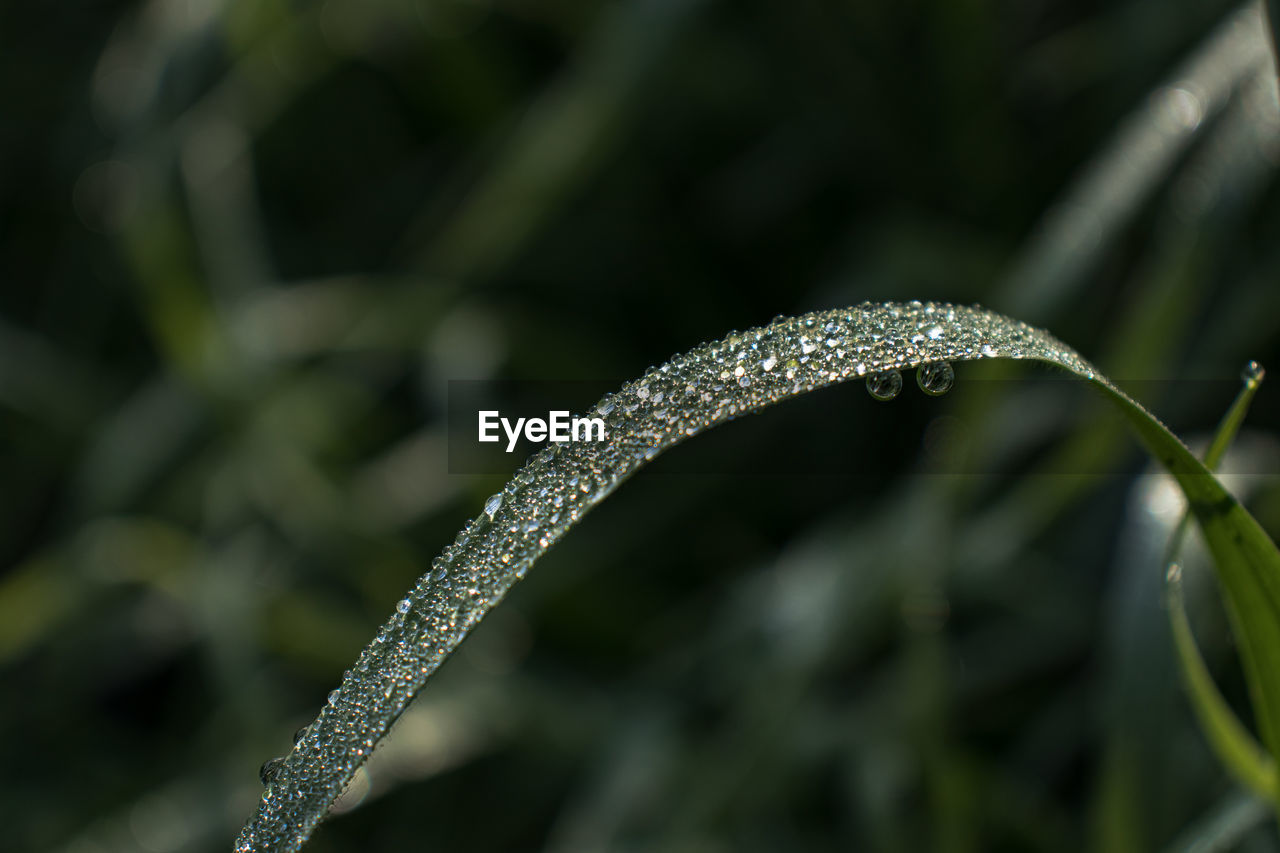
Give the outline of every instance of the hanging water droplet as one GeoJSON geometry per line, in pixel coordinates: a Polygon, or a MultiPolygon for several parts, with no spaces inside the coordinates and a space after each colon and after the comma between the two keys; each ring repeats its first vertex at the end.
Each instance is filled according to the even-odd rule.
{"type": "Polygon", "coordinates": [[[270,759],[262,764],[259,773],[260,780],[265,787],[270,785],[279,768],[284,762],[284,757],[278,757],[270,759]]]}
{"type": "Polygon", "coordinates": [[[495,494],[486,501],[484,508],[484,513],[491,519],[500,507],[503,499],[501,494],[495,494]]]}
{"type": "Polygon", "coordinates": [[[1265,376],[1265,370],[1259,362],[1251,360],[1243,368],[1241,374],[1241,379],[1246,383],[1251,384],[1261,382],[1265,376]]]}
{"type": "Polygon", "coordinates": [[[336,705],[340,696],[340,692],[337,688],[328,694],[327,701],[329,705],[336,705]]]}
{"type": "Polygon", "coordinates": [[[866,386],[869,394],[875,399],[881,401],[888,401],[897,397],[901,390],[903,382],[900,371],[896,369],[869,375],[866,380],[866,386]]]}
{"type": "Polygon", "coordinates": [[[922,391],[931,396],[940,396],[945,394],[954,386],[955,374],[952,365],[948,362],[937,362],[919,367],[916,372],[917,384],[922,391]]]}
{"type": "Polygon", "coordinates": [[[397,612],[401,614],[407,614],[411,607],[411,603],[409,599],[403,599],[397,603],[396,608],[397,612]]]}

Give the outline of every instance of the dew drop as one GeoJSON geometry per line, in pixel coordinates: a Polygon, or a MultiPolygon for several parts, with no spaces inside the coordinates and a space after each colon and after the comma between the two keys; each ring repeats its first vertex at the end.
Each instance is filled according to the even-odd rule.
{"type": "Polygon", "coordinates": [[[918,387],[925,393],[931,396],[940,396],[945,394],[953,387],[955,379],[955,373],[951,364],[946,361],[923,365],[917,369],[916,376],[918,387]]]}
{"type": "Polygon", "coordinates": [[[502,494],[495,494],[488,499],[484,506],[484,512],[491,520],[502,504],[502,494]]]}
{"type": "Polygon", "coordinates": [[[340,691],[336,689],[328,694],[327,700],[328,704],[336,706],[340,695],[340,691]]]}
{"type": "Polygon", "coordinates": [[[903,382],[900,371],[896,369],[869,375],[866,380],[866,386],[869,394],[875,399],[881,401],[888,401],[897,397],[901,390],[903,382]]]}
{"type": "Polygon", "coordinates": [[[777,362],[777,357],[771,354],[761,361],[762,369],[767,372],[772,371],[777,362]]]}
{"type": "Polygon", "coordinates": [[[270,759],[262,764],[259,773],[259,778],[264,786],[270,785],[280,767],[284,762],[284,758],[278,757],[270,759]]]}
{"type": "Polygon", "coordinates": [[[1241,379],[1246,383],[1252,384],[1257,383],[1263,380],[1265,376],[1265,370],[1259,362],[1251,360],[1243,368],[1241,374],[1241,379]]]}
{"type": "Polygon", "coordinates": [[[396,608],[397,612],[401,614],[407,614],[411,607],[411,602],[407,599],[403,599],[397,603],[396,608]]]}
{"type": "Polygon", "coordinates": [[[301,740],[305,735],[308,729],[305,727],[301,728],[294,733],[293,740],[295,747],[301,740]]]}

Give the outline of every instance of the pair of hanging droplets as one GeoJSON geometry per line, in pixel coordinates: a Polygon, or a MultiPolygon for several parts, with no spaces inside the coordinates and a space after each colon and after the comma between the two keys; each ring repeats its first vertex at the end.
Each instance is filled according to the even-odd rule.
{"type": "MultiPolygon", "coordinates": [[[[946,393],[953,387],[955,379],[954,369],[950,363],[945,361],[923,365],[916,370],[917,385],[925,393],[931,396],[940,396],[946,393]]],[[[898,397],[903,385],[902,373],[896,368],[866,376],[866,386],[869,394],[875,399],[881,401],[888,401],[898,397]]]]}

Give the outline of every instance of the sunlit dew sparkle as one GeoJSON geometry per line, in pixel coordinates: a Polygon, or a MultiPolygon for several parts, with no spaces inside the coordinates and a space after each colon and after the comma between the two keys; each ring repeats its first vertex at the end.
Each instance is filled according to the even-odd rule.
{"type": "MultiPolygon", "coordinates": [[[[602,399],[593,409],[605,422],[609,441],[552,444],[533,455],[502,491],[487,500],[482,511],[435,560],[394,611],[290,752],[263,774],[268,784],[258,809],[237,839],[237,851],[293,851],[300,847],[413,696],[474,625],[580,517],[659,452],[710,427],[805,392],[853,378],[888,375],[897,370],[993,357],[1039,359],[1087,377],[1095,372],[1079,355],[1046,333],[977,306],[914,302],[870,303],[775,321],[695,348],[602,399]]],[[[937,369],[918,376],[918,384],[930,394],[950,388],[950,369],[937,369]]]]}

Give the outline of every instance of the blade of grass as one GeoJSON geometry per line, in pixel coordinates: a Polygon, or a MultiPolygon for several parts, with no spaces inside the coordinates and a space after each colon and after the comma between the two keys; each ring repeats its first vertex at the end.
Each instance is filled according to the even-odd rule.
{"type": "Polygon", "coordinates": [[[1228,595],[1264,740],[1275,752],[1280,723],[1280,680],[1264,677],[1280,671],[1280,553],[1249,514],[1229,495],[1213,475],[1168,429],[1079,355],[1048,333],[979,307],[915,302],[871,304],[786,319],[693,349],[601,400],[593,411],[605,422],[608,441],[553,444],[536,454],[442,554],[402,602],[286,757],[272,765],[260,808],[238,838],[237,850],[298,850],[419,689],[489,609],[496,605],[539,557],[591,509],[660,452],[715,425],[809,391],[848,380],[945,362],[998,358],[1037,360],[1055,365],[1089,381],[1117,404],[1152,454],[1174,475],[1204,531],[1228,595]]]}
{"type": "Polygon", "coordinates": [[[1267,802],[1252,796],[1239,793],[1234,793],[1221,802],[1165,849],[1167,853],[1216,853],[1236,849],[1246,835],[1263,821],[1268,813],[1267,802]]]}
{"type": "Polygon", "coordinates": [[[1073,283],[1087,276],[1102,258],[1107,248],[1171,169],[1190,142],[1204,131],[1238,86],[1266,66],[1269,56],[1262,11],[1250,0],[1226,18],[1118,129],[1114,137],[1071,184],[1070,192],[1048,210],[1001,289],[1001,296],[1020,316],[1045,317],[1068,296],[1073,283]]]}
{"type": "Polygon", "coordinates": [[[1181,567],[1175,563],[1170,566],[1168,574],[1168,597],[1170,621],[1180,666],[1200,725],[1213,750],[1226,769],[1243,785],[1258,795],[1273,800],[1277,795],[1276,765],[1236,716],[1216,686],[1198,649],[1186,612],[1181,579],[1181,567]]]}
{"type": "MultiPolygon", "coordinates": [[[[1169,617],[1177,655],[1193,706],[1205,735],[1224,767],[1240,782],[1260,796],[1275,800],[1280,792],[1276,764],[1236,716],[1216,686],[1198,649],[1185,607],[1181,568],[1178,562],[1191,516],[1185,512],[1171,537],[1167,555],[1167,596],[1169,617]]],[[[1250,363],[1243,373],[1243,386],[1219,426],[1205,454],[1204,463],[1210,469],[1216,469],[1242,424],[1264,374],[1256,363],[1250,363]]]]}
{"type": "MultiPolygon", "coordinates": [[[[1148,448],[1174,477],[1188,500],[1190,513],[1200,525],[1226,595],[1233,631],[1240,647],[1252,703],[1265,746],[1272,756],[1280,754],[1280,649],[1280,552],[1253,518],[1198,459],[1160,423],[1107,382],[1098,385],[1121,404],[1121,410],[1148,448]]],[[[1272,771],[1261,771],[1247,733],[1229,713],[1223,715],[1225,704],[1207,692],[1204,680],[1197,675],[1196,701],[1204,701],[1212,728],[1207,729],[1233,772],[1238,772],[1247,784],[1260,784],[1279,810],[1280,802],[1272,771]]],[[[1257,382],[1254,389],[1247,388],[1229,412],[1207,458],[1216,463],[1242,419],[1257,382]]]]}
{"type": "Polygon", "coordinates": [[[1272,57],[1276,72],[1280,76],[1280,0],[1266,0],[1264,16],[1267,20],[1272,57]]]}

